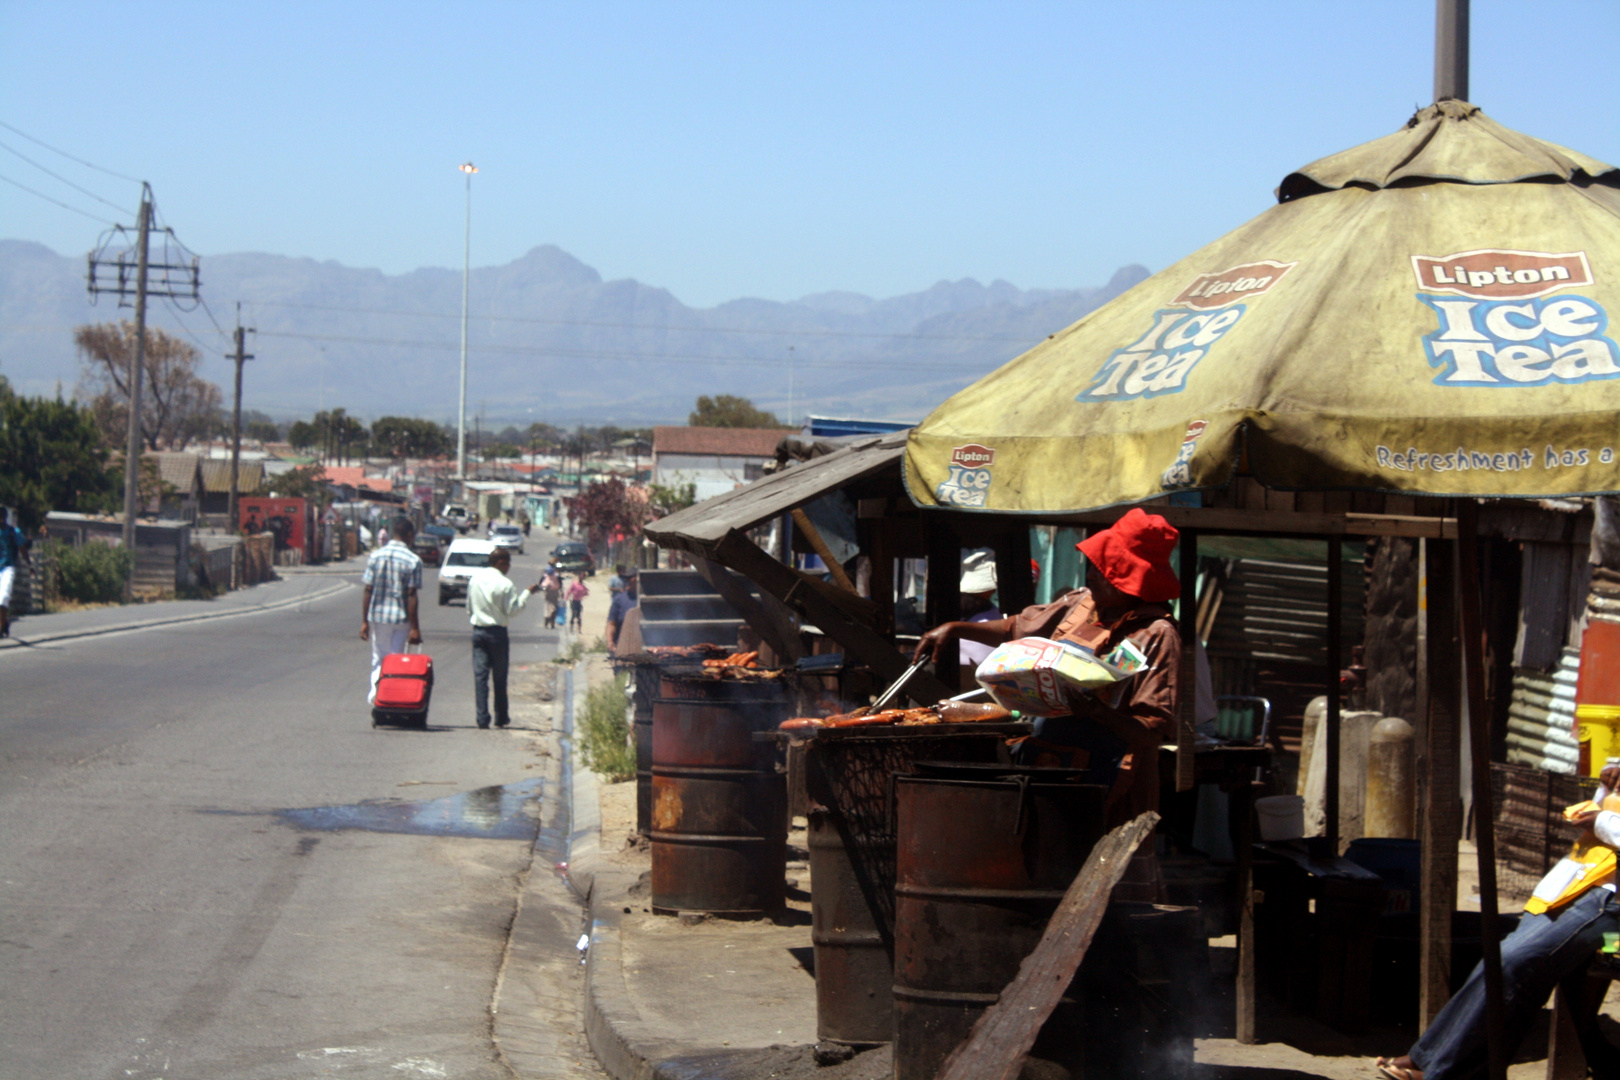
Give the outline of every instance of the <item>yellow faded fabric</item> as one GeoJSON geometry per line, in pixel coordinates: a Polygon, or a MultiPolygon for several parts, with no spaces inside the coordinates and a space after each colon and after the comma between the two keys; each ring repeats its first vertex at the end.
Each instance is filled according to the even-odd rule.
{"type": "Polygon", "coordinates": [[[1229,481],[1244,450],[1251,471],[1264,485],[1285,489],[1358,489],[1405,493],[1537,497],[1620,491],[1620,356],[1609,313],[1620,312],[1620,170],[1502,127],[1468,103],[1449,101],[1422,110],[1403,131],[1314,163],[1284,178],[1275,207],[1163,271],[947,400],[912,432],[904,476],[917,503],[1000,512],[1062,512],[1124,504],[1229,481]]]}

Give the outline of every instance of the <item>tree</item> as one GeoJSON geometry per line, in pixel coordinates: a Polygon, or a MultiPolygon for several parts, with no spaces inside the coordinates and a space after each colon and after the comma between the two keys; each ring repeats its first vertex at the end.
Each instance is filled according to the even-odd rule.
{"type": "Polygon", "coordinates": [[[74,511],[100,509],[115,490],[94,415],[89,409],[61,399],[31,398],[14,395],[5,380],[0,378],[0,505],[16,506],[22,527],[32,533],[50,510],[74,511]]]}
{"type": "Polygon", "coordinates": [[[656,517],[663,517],[695,504],[695,481],[668,485],[650,484],[648,488],[648,503],[656,517]]]}
{"type": "Polygon", "coordinates": [[[277,476],[267,478],[266,485],[274,496],[304,498],[318,507],[324,506],[332,500],[323,465],[318,463],[294,468],[277,476]]]}
{"type": "Polygon", "coordinates": [[[723,394],[713,397],[703,396],[697,397],[695,410],[689,416],[689,426],[740,428],[786,428],[773,413],[756,408],[748,398],[723,394]]]}
{"type": "MultiPolygon", "coordinates": [[[[150,326],[146,330],[140,437],[147,449],[180,448],[210,432],[222,406],[220,388],[197,375],[200,354],[191,345],[150,326]]],[[[104,442],[111,446],[123,445],[127,436],[129,381],[136,345],[134,323],[124,321],[77,327],[73,336],[81,358],[80,394],[87,399],[104,442]]]]}
{"type": "Polygon", "coordinates": [[[319,443],[321,436],[320,432],[310,423],[300,420],[292,423],[289,428],[287,435],[290,445],[295,449],[302,450],[312,448],[319,443]]]}
{"type": "Polygon", "coordinates": [[[281,428],[272,421],[260,421],[256,420],[244,423],[243,433],[245,437],[262,443],[278,442],[281,437],[281,428]]]}
{"type": "Polygon", "coordinates": [[[594,549],[601,550],[609,540],[633,534],[652,517],[652,512],[644,492],[629,487],[617,477],[589,484],[576,496],[569,500],[570,516],[585,529],[588,544],[594,549]]]}
{"type": "Polygon", "coordinates": [[[440,457],[448,453],[451,444],[442,427],[431,421],[406,417],[384,416],[375,421],[371,430],[372,443],[377,450],[395,459],[440,457]]]}

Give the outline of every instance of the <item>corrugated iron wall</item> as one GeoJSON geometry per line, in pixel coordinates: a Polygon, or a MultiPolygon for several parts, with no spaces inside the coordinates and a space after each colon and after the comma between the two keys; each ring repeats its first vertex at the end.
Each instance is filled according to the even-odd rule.
{"type": "Polygon", "coordinates": [[[1580,650],[1577,645],[1562,648],[1557,665],[1549,674],[1529,669],[1515,669],[1508,711],[1506,753],[1508,763],[1532,767],[1554,773],[1573,774],[1577,769],[1578,747],[1574,734],[1575,687],[1579,669],[1580,650]]]}

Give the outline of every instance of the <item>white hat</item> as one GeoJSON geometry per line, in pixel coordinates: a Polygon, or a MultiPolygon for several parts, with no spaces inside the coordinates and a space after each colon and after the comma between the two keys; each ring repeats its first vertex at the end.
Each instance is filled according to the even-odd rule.
{"type": "Polygon", "coordinates": [[[963,560],[962,567],[963,571],[959,587],[960,594],[978,594],[994,592],[997,587],[996,567],[993,554],[986,552],[975,552],[963,560]]]}

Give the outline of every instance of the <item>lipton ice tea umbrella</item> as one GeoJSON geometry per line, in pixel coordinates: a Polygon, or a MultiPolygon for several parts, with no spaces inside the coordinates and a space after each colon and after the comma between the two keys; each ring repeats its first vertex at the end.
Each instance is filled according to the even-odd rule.
{"type": "Polygon", "coordinates": [[[1271,487],[1489,496],[1552,496],[1620,490],[1620,348],[1610,327],[1610,311],[1620,311],[1620,169],[1502,127],[1467,102],[1446,100],[1418,112],[1401,131],[1313,163],[1283,179],[1276,206],[1163,271],[947,400],[913,431],[904,472],[914,501],[971,510],[1053,512],[1104,507],[1227,482],[1244,447],[1255,479],[1271,487]]]}

